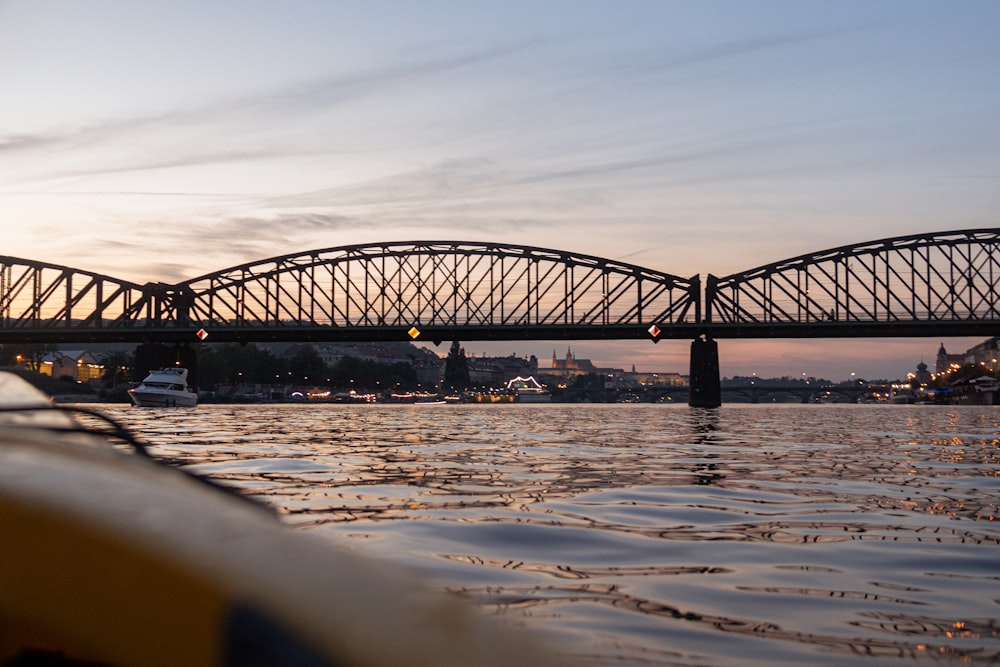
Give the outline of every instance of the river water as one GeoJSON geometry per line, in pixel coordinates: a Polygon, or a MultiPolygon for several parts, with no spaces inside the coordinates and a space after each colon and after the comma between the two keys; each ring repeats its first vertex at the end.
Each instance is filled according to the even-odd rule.
{"type": "Polygon", "coordinates": [[[710,410],[664,405],[320,405],[203,405],[191,411],[103,407],[150,444],[153,455],[236,486],[273,506],[298,530],[319,532],[352,549],[415,572],[436,587],[459,593],[485,613],[550,636],[581,665],[888,665],[996,663],[1000,656],[1000,409],[967,407],[852,405],[739,405],[710,410]]]}

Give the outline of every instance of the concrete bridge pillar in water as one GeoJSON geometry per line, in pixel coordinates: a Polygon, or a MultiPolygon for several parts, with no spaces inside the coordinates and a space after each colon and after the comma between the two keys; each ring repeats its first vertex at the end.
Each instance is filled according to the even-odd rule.
{"type": "Polygon", "coordinates": [[[707,336],[703,335],[692,341],[690,356],[689,393],[689,405],[693,407],[717,407],[721,405],[721,385],[717,342],[707,336]]]}
{"type": "Polygon", "coordinates": [[[179,366],[188,369],[188,383],[193,389],[197,389],[197,351],[188,345],[181,345],[169,346],[159,343],[142,343],[135,349],[135,363],[133,373],[133,380],[137,382],[145,378],[149,371],[160,368],[179,366]]]}

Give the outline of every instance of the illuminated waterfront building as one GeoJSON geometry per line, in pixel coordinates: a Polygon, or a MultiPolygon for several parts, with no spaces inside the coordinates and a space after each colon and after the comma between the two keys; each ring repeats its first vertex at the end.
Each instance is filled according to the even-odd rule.
{"type": "Polygon", "coordinates": [[[1000,336],[993,336],[959,354],[948,354],[942,342],[938,351],[935,372],[939,374],[948,370],[966,365],[978,365],[992,372],[998,368],[998,359],[1000,359],[1000,336]]]}
{"type": "Polygon", "coordinates": [[[104,368],[90,351],[84,350],[67,350],[54,352],[43,357],[38,368],[38,372],[43,375],[47,375],[55,378],[68,377],[80,382],[86,382],[100,378],[103,374],[104,368]]]}

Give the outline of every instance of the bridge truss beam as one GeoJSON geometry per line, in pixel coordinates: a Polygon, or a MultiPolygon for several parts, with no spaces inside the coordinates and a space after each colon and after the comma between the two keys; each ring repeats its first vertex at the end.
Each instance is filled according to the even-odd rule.
{"type": "Polygon", "coordinates": [[[660,339],[803,337],[919,337],[997,335],[1000,324],[1000,229],[979,229],[891,238],[804,255],[722,278],[708,275],[702,319],[699,277],[686,278],[597,257],[520,245],[435,241],[346,246],[277,257],[216,272],[179,284],[149,283],[142,285],[72,268],[0,256],[0,342],[192,342],[195,331],[204,327],[214,341],[513,340],[660,339]]]}
{"type": "Polygon", "coordinates": [[[103,332],[135,327],[138,322],[151,322],[153,302],[147,289],[140,285],[102,275],[47,263],[0,255],[0,342],[25,342],[64,341],[72,339],[80,332],[90,332],[100,337],[103,332]]]}
{"type": "Polygon", "coordinates": [[[706,284],[706,323],[715,337],[821,337],[995,335],[1000,321],[1000,252],[1000,229],[979,229],[890,238],[805,255],[720,278],[709,274],[706,284]]]}
{"type": "Polygon", "coordinates": [[[436,339],[505,340],[540,338],[640,338],[651,323],[694,324],[700,313],[699,281],[600,258],[526,246],[456,242],[410,242],[332,248],[240,266],[189,281],[182,286],[191,299],[186,311],[173,314],[176,321],[194,321],[211,330],[268,331],[282,339],[296,330],[311,329],[320,339],[349,340],[361,335],[368,339],[399,339],[399,332],[413,330],[416,337],[436,339]]]}
{"type": "Polygon", "coordinates": [[[658,324],[661,337],[689,337],[700,316],[700,282],[612,260],[528,246],[438,241],[346,246],[277,257],[216,272],[176,285],[157,283],[138,285],[71,269],[10,258],[2,265],[0,342],[141,341],[190,342],[194,331],[206,329],[214,341],[348,341],[408,339],[436,340],[603,339],[649,338],[648,326],[658,324]]]}

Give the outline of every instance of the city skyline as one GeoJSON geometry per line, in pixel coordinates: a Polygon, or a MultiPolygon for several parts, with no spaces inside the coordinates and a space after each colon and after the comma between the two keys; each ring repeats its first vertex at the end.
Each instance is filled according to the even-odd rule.
{"type": "MultiPolygon", "coordinates": [[[[276,255],[357,243],[430,239],[520,243],[606,257],[680,275],[723,275],[806,253],[892,236],[994,225],[1000,199],[1000,92],[992,79],[1000,48],[992,34],[1000,6],[989,1],[812,4],[779,2],[560,2],[487,4],[405,3],[131,3],[0,0],[0,80],[4,85],[4,123],[0,133],[0,196],[5,253],[134,280],[173,282],[276,255]]],[[[962,351],[981,339],[719,341],[722,375],[904,376],[944,345],[962,351]]],[[[573,349],[605,366],[687,372],[688,341],[574,341],[573,349]]],[[[464,343],[469,351],[547,355],[566,342],[464,343]]]]}
{"type": "MultiPolygon", "coordinates": [[[[897,360],[880,361],[879,356],[883,351],[881,339],[852,339],[849,344],[862,351],[853,357],[835,358],[818,358],[796,365],[788,362],[786,354],[789,341],[799,348],[795,353],[800,361],[808,357],[811,348],[821,350],[824,345],[844,342],[819,339],[758,341],[718,340],[720,357],[720,375],[724,377],[799,378],[811,377],[827,379],[835,382],[855,379],[900,381],[915,371],[921,362],[933,369],[941,344],[951,354],[963,353],[983,341],[983,337],[935,339],[932,345],[930,339],[915,339],[920,343],[927,344],[927,349],[905,366],[896,369],[897,360]],[[743,352],[760,354],[764,356],[744,359],[736,358],[743,352]],[[875,343],[874,349],[865,352],[865,346],[875,343]]],[[[540,343],[523,343],[470,341],[462,344],[467,354],[476,357],[508,356],[537,357],[540,371],[549,366],[553,353],[561,360],[571,348],[575,357],[590,359],[599,368],[619,368],[629,372],[634,364],[638,373],[662,372],[688,375],[689,342],[681,340],[660,341],[656,347],[669,346],[664,350],[657,350],[651,355],[644,354],[643,348],[653,343],[629,341],[600,341],[581,346],[581,341],[545,341],[550,347],[542,354],[532,350],[542,350],[540,343]]],[[[429,349],[439,356],[445,355],[447,346],[418,343],[419,347],[429,349]]]]}

